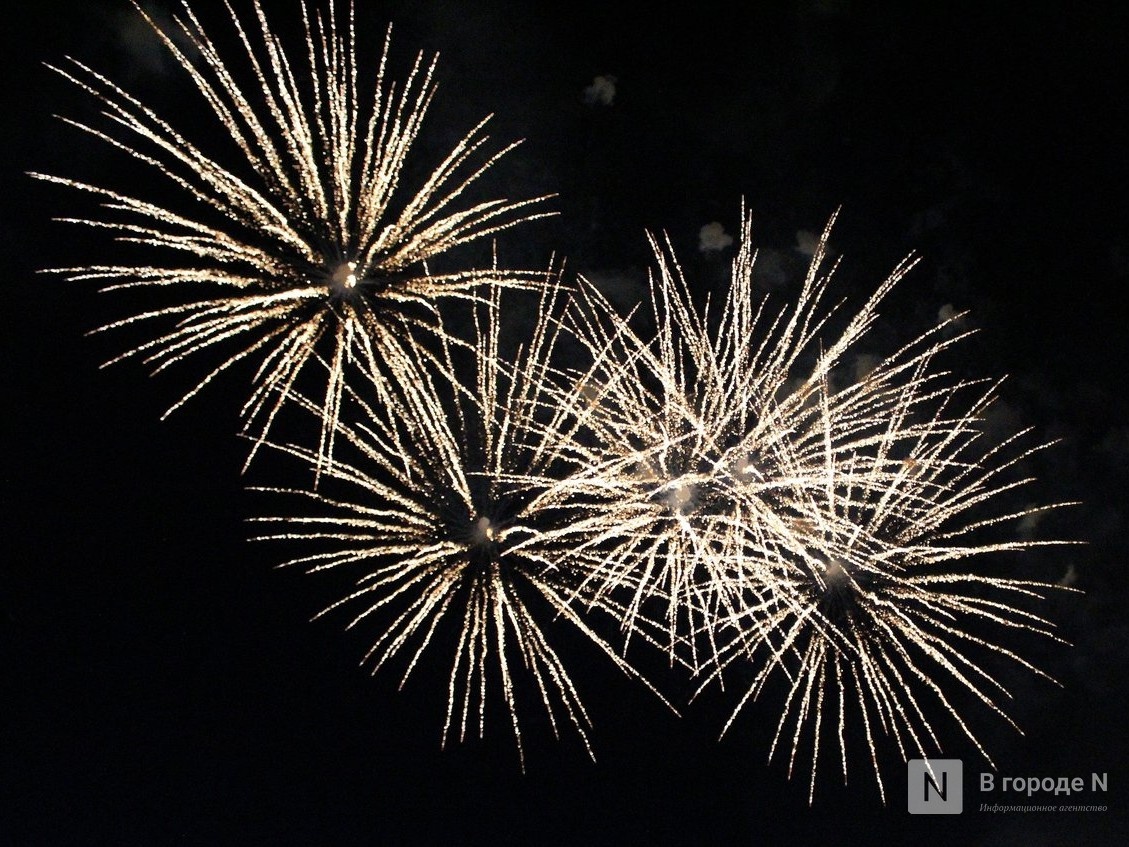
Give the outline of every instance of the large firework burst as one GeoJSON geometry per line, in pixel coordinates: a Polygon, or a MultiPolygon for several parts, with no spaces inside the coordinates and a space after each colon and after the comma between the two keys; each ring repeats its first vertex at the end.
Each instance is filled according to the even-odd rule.
{"type": "Polygon", "coordinates": [[[1011,696],[995,668],[1001,657],[1050,679],[1009,646],[1009,638],[1023,631],[1055,639],[1053,624],[1029,608],[1059,586],[1008,576],[981,558],[1062,542],[1002,538],[998,531],[1034,512],[1069,504],[1006,511],[991,506],[1032,479],[1008,476],[1026,457],[1047,445],[1019,449],[1025,431],[994,447],[983,437],[982,416],[994,398],[995,385],[968,404],[961,404],[962,385],[935,393],[932,416],[924,417],[922,398],[907,392],[894,415],[889,438],[863,446],[824,467],[824,484],[804,490],[802,502],[790,494],[785,509],[805,516],[780,537],[775,555],[757,559],[752,570],[737,577],[745,586],[746,605],[728,621],[715,624],[732,635],[718,666],[739,660],[751,669],[751,679],[726,729],[749,700],[757,697],[774,677],[784,682],[785,701],[769,756],[787,747],[791,775],[804,741],[810,745],[809,801],[814,794],[819,758],[829,746],[847,781],[848,735],[861,735],[883,800],[886,796],[879,767],[879,746],[884,737],[902,757],[935,755],[943,748],[935,714],[951,720],[988,761],[992,761],[963,710],[976,701],[1014,727],[1002,704],[1011,696]]]}
{"type": "MultiPolygon", "coordinates": [[[[323,515],[262,518],[279,529],[259,539],[314,545],[316,551],[286,563],[311,569],[360,568],[358,589],[332,606],[360,607],[350,627],[376,617],[378,633],[366,658],[378,669],[397,656],[407,656],[404,680],[447,623],[454,644],[444,738],[464,737],[475,718],[482,734],[491,675],[500,685],[520,754],[523,746],[514,689],[522,665],[532,679],[555,732],[562,721],[576,728],[590,754],[589,721],[570,674],[539,623],[539,615],[568,620],[629,675],[639,676],[569,603],[589,562],[556,541],[550,530],[573,518],[557,492],[557,480],[570,476],[582,463],[584,454],[573,449],[572,424],[550,401],[551,360],[559,333],[555,306],[560,290],[552,285],[542,295],[534,332],[508,365],[499,352],[499,290],[473,309],[474,337],[463,346],[446,345],[434,356],[413,359],[412,374],[396,407],[348,392],[357,404],[356,422],[337,421],[342,455],[326,468],[317,491],[283,491],[310,501],[323,515]]],[[[317,452],[292,444],[281,449],[310,463],[317,463],[317,452]]],[[[623,612],[604,603],[601,610],[617,616],[623,612]]],[[[308,410],[318,413],[316,404],[303,401],[308,410]]]]}
{"type": "MultiPolygon", "coordinates": [[[[865,391],[849,388],[829,398],[825,390],[832,373],[872,323],[877,305],[911,264],[901,264],[831,343],[824,346],[821,330],[838,309],[822,307],[830,277],[821,242],[797,301],[776,311],[755,296],[750,218],[743,213],[742,239],[719,315],[698,312],[670,245],[650,238],[656,264],[650,280],[652,336],[643,333],[584,280],[570,316],[572,332],[590,354],[592,365],[570,374],[576,386],[574,412],[596,443],[600,460],[567,483],[578,499],[594,499],[603,505],[567,530],[583,548],[604,550],[603,567],[592,578],[595,595],[635,586],[629,609],[639,611],[658,589],[666,599],[670,648],[681,642],[695,648],[697,639],[684,639],[683,622],[693,629],[740,601],[733,595],[732,570],[749,558],[749,549],[772,550],[794,517],[777,508],[784,492],[820,485],[825,464],[875,437],[884,425],[883,414],[902,390],[896,383],[920,361],[919,353],[876,368],[865,391]]],[[[696,666],[704,659],[694,654],[690,661],[696,666]]]]}
{"type": "Polygon", "coordinates": [[[966,561],[987,554],[1027,549],[1039,542],[985,539],[985,532],[1028,513],[986,513],[1005,493],[1029,480],[1009,480],[1006,473],[1037,447],[1007,458],[1006,446],[986,447],[979,420],[995,394],[936,368],[937,355],[963,338],[950,321],[927,332],[856,377],[850,367],[883,299],[914,262],[902,262],[853,316],[839,318],[842,305],[824,306],[833,268],[826,269],[826,230],[796,302],[774,311],[754,289],[750,216],[742,214],[741,240],[719,314],[697,311],[671,245],[651,239],[656,264],[650,279],[653,335],[641,335],[632,317],[624,318],[588,283],[571,312],[571,330],[591,354],[593,365],[572,375],[579,388],[572,408],[602,458],[562,484],[574,497],[599,505],[559,532],[599,560],[582,588],[593,597],[623,597],[627,629],[643,610],[665,620],[671,656],[683,647],[704,683],[721,679],[725,668],[747,662],[753,677],[733,716],[777,674],[788,681],[774,751],[790,730],[792,763],[805,736],[813,737],[811,787],[814,792],[823,729],[835,726],[845,774],[847,713],[857,713],[877,776],[878,736],[889,735],[902,755],[925,754],[939,743],[928,710],[938,706],[983,751],[946,689],[954,685],[1002,716],[1003,685],[977,660],[977,652],[995,652],[1035,670],[1005,644],[1008,629],[1051,635],[1051,624],[1022,606],[1053,586],[976,572],[966,561]],[[978,398],[961,411],[963,396],[979,389],[978,398]],[[999,641],[979,633],[996,626],[999,641]]]}
{"type": "Polygon", "coordinates": [[[228,166],[108,78],[77,60],[53,69],[102,103],[105,127],[68,119],[69,124],[125,153],[182,193],[184,208],[173,208],[132,193],[38,172],[32,176],[95,195],[106,211],[98,217],[64,219],[115,234],[119,240],[156,249],[136,264],[100,264],[54,269],[72,280],[90,279],[108,282],[107,288],[157,287],[174,290],[184,302],[125,318],[102,329],[164,319],[174,326],[119,357],[140,356],[158,371],[210,348],[219,351],[220,361],[173,408],[241,359],[256,356],[260,362],[243,414],[246,431],[264,437],[291,387],[317,350],[331,365],[320,405],[322,417],[320,456],[330,456],[348,363],[362,359],[370,373],[395,376],[408,364],[413,329],[432,326],[432,301],[442,297],[473,298],[480,284],[533,285],[537,275],[493,268],[430,273],[427,260],[542,214],[536,207],[544,199],[462,201],[469,187],[514,145],[487,154],[486,119],[467,133],[416,188],[405,185],[405,173],[435,91],[434,62],[420,55],[399,88],[387,77],[388,36],[378,66],[366,74],[358,62],[352,6],[343,25],[332,7],[311,19],[304,1],[300,5],[305,28],[304,57],[290,58],[256,0],[257,44],[228,6],[247,72],[243,83],[186,4],[168,33],[137,7],[203,98],[235,164],[228,166]]]}

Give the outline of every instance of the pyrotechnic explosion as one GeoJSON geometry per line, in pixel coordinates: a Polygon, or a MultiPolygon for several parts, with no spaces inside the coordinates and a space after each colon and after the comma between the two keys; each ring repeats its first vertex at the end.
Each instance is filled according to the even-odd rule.
{"type": "Polygon", "coordinates": [[[628,607],[638,611],[660,585],[667,597],[668,645],[688,644],[694,668],[710,662],[715,650],[697,656],[696,641],[681,634],[680,614],[708,620],[735,611],[741,589],[731,576],[756,558],[775,559],[779,541],[807,516],[781,507],[786,501],[803,501],[806,491],[824,486],[826,466],[884,433],[887,412],[903,391],[913,395],[914,386],[899,385],[926,354],[911,355],[877,368],[863,390],[857,385],[828,398],[828,378],[874,321],[876,306],[912,264],[901,264],[835,339],[821,332],[839,307],[821,310],[830,278],[822,240],[796,303],[776,309],[754,289],[751,217],[742,213],[742,236],[719,314],[699,314],[670,245],[650,238],[656,264],[651,274],[649,318],[654,336],[643,335],[585,280],[570,315],[571,331],[590,353],[591,365],[571,374],[582,406],[576,412],[601,446],[600,462],[568,482],[579,499],[594,498],[605,506],[568,530],[582,550],[594,546],[607,550],[603,568],[593,578],[597,595],[620,588],[624,578],[636,587],[628,607]]]}
{"type": "Polygon", "coordinates": [[[387,36],[370,95],[361,81],[352,9],[341,27],[333,9],[312,19],[302,2],[306,55],[291,60],[255,0],[256,42],[231,13],[250,84],[241,83],[188,6],[175,22],[184,46],[145,17],[200,94],[235,157],[229,167],[102,74],[75,60],[54,70],[101,102],[107,125],[67,121],[168,181],[185,203],[176,207],[64,176],[32,175],[100,198],[102,215],[62,219],[103,231],[142,250],[144,260],[54,269],[67,278],[172,293],[180,299],[101,328],[165,321],[172,326],[118,358],[140,357],[158,371],[210,349],[220,361],[173,408],[243,358],[259,361],[242,419],[254,453],[264,444],[313,468],[318,485],[267,489],[305,507],[298,513],[257,519],[271,527],[260,537],[306,548],[287,565],[353,572],[359,585],[335,606],[357,609],[352,625],[380,621],[368,657],[375,669],[402,660],[404,680],[448,639],[452,653],[443,741],[483,730],[488,700],[500,691],[524,765],[516,689],[522,677],[535,688],[553,726],[571,725],[591,755],[589,720],[565,661],[550,644],[543,615],[569,622],[628,675],[641,678],[624,657],[633,640],[659,646],[705,688],[743,666],[745,686],[732,718],[776,683],[785,691],[770,756],[787,747],[790,774],[809,745],[812,798],[821,755],[832,745],[847,777],[849,728],[857,728],[884,798],[879,749],[888,742],[903,758],[940,750],[938,719],[949,721],[988,757],[962,710],[969,700],[1004,718],[1007,688],[983,656],[996,655],[1042,675],[1009,644],[1011,633],[1054,637],[1052,624],[1028,607],[1055,586],[972,567],[983,557],[1064,542],[1007,539],[1002,531],[1038,509],[1009,509],[1007,493],[1029,483],[1017,466],[1044,445],[1022,446],[1027,432],[993,445],[981,426],[998,384],[954,379],[936,360],[960,339],[956,316],[916,338],[855,379],[842,378],[890,291],[914,263],[907,259],[854,311],[829,301],[828,224],[795,302],[776,304],[755,290],[751,216],[742,210],[739,244],[719,310],[699,309],[669,241],[651,236],[650,304],[625,317],[583,278],[562,317],[564,292],[554,273],[484,268],[437,272],[428,262],[537,216],[544,199],[471,201],[469,189],[514,145],[486,154],[485,120],[465,135],[414,191],[402,184],[434,92],[434,62],[420,56],[399,87],[386,76],[387,36]],[[499,315],[503,289],[541,289],[531,335],[513,354],[503,349],[499,315]],[[289,406],[317,420],[316,444],[272,436],[277,413],[289,406]],[[590,616],[609,618],[624,640],[614,646],[590,616]],[[564,362],[558,342],[565,334],[585,358],[564,362]],[[472,329],[452,327],[458,311],[472,329]]]}
{"type": "Polygon", "coordinates": [[[177,189],[185,203],[172,208],[130,193],[65,177],[36,173],[34,177],[94,195],[103,202],[100,217],[62,219],[111,233],[120,241],[157,249],[158,263],[88,265],[53,269],[70,280],[99,280],[110,290],[124,288],[168,289],[183,301],[129,317],[101,328],[164,320],[174,326],[117,358],[140,357],[157,371],[213,348],[221,361],[172,407],[177,408],[223,371],[248,356],[259,359],[251,394],[242,410],[245,427],[261,443],[290,390],[315,353],[331,362],[320,406],[323,420],[319,456],[329,459],[348,366],[363,362],[383,395],[387,381],[402,379],[418,331],[434,328],[433,304],[441,298],[474,298],[483,284],[519,287],[536,285],[538,274],[494,267],[430,273],[427,261],[546,213],[538,210],[545,197],[516,201],[497,199],[462,204],[469,188],[516,144],[487,154],[486,118],[465,135],[414,191],[404,184],[435,90],[435,60],[418,55],[408,76],[398,85],[387,75],[390,29],[370,88],[359,68],[352,6],[341,26],[332,7],[312,20],[304,1],[300,5],[305,31],[304,57],[290,57],[255,0],[259,42],[255,44],[233,11],[232,24],[244,51],[239,59],[253,84],[242,83],[187,4],[174,22],[185,47],[137,7],[210,109],[231,165],[213,154],[108,78],[76,59],[52,69],[102,103],[106,126],[65,119],[68,124],[114,147],[177,189]]]}
{"type": "Polygon", "coordinates": [[[1064,503],[1004,513],[990,511],[1003,495],[1033,480],[1009,478],[1008,471],[1046,444],[1019,450],[1024,432],[997,446],[987,442],[981,426],[997,386],[956,380],[935,365],[938,355],[968,335],[952,335],[948,321],[934,327],[876,364],[859,380],[843,380],[848,363],[878,316],[878,306],[915,262],[903,261],[838,332],[830,329],[843,304],[823,306],[834,269],[825,267],[828,223],[796,302],[775,309],[754,289],[751,217],[743,212],[740,242],[719,314],[698,311],[670,243],[650,238],[656,264],[650,276],[652,336],[643,336],[588,283],[572,311],[571,330],[589,351],[593,365],[572,377],[581,388],[577,412],[599,446],[600,460],[562,484],[573,497],[599,506],[558,532],[599,562],[583,586],[584,592],[625,605],[627,634],[641,609],[667,622],[667,646],[709,683],[735,664],[751,668],[751,681],[733,716],[777,674],[785,678],[787,692],[770,758],[790,731],[790,774],[805,736],[810,734],[812,799],[824,726],[832,726],[846,779],[848,720],[860,722],[879,788],[885,797],[878,765],[880,737],[887,736],[903,758],[940,752],[932,708],[949,717],[992,763],[946,688],[961,690],[1010,723],[999,703],[1009,692],[981,661],[994,653],[1047,676],[1006,647],[1007,630],[1023,630],[1054,638],[1052,623],[1025,609],[1024,601],[1043,597],[1057,586],[979,573],[968,565],[973,558],[1064,542],[990,539],[985,533],[1064,503]]]}
{"type": "MultiPolygon", "coordinates": [[[[551,529],[576,518],[559,501],[556,481],[582,467],[584,452],[572,450],[568,419],[553,409],[546,388],[551,379],[550,361],[557,342],[559,289],[553,284],[543,293],[533,334],[509,364],[499,357],[499,288],[473,309],[474,337],[459,345],[445,344],[435,357],[415,356],[399,404],[387,406],[367,382],[346,392],[357,413],[336,422],[342,455],[324,470],[317,490],[269,490],[303,498],[322,515],[260,518],[279,530],[258,538],[313,546],[318,551],[286,562],[316,571],[332,568],[360,570],[358,589],[333,606],[360,607],[350,627],[366,622],[379,632],[367,656],[376,670],[401,654],[405,659],[404,682],[449,619],[455,630],[444,738],[465,738],[470,723],[483,732],[489,688],[500,687],[521,755],[522,738],[514,691],[523,667],[538,691],[555,733],[561,723],[573,726],[594,759],[588,736],[589,719],[566,665],[552,647],[537,612],[572,623],[628,675],[639,676],[569,603],[587,558],[556,541],[551,529]],[[459,376],[474,373],[474,382],[465,386],[459,376]]],[[[279,448],[315,466],[318,452],[299,444],[279,448]]],[[[311,412],[320,414],[316,404],[295,397],[311,412]]],[[[604,612],[618,615],[621,611],[605,605],[604,612]]]]}

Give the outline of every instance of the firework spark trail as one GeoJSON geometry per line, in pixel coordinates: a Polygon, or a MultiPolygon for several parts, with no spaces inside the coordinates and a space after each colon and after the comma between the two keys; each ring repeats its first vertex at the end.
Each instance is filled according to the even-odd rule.
{"type": "Polygon", "coordinates": [[[252,391],[242,411],[245,432],[255,435],[254,455],[299,376],[319,350],[331,364],[323,395],[319,470],[329,460],[348,367],[359,363],[382,378],[376,387],[384,402],[395,401],[386,382],[401,379],[413,358],[414,332],[434,330],[433,303],[440,298],[474,299],[482,285],[534,287],[541,276],[520,270],[472,269],[430,274],[426,262],[453,249],[549,213],[539,210],[546,197],[515,201],[496,199],[459,205],[468,189],[516,144],[487,155],[486,119],[466,134],[412,195],[402,182],[435,91],[434,62],[419,55],[399,88],[386,74],[391,32],[387,34],[369,100],[360,78],[352,5],[346,22],[340,25],[333,7],[312,19],[304,1],[305,56],[290,58],[255,0],[258,44],[228,6],[253,84],[244,88],[187,3],[174,23],[191,50],[183,47],[134,4],[190,79],[239,157],[237,167],[229,169],[110,79],[77,60],[52,69],[102,103],[107,129],[65,118],[68,124],[112,146],[169,180],[182,194],[190,211],[178,211],[118,190],[39,172],[31,176],[94,195],[102,201],[103,217],[61,219],[115,234],[118,240],[153,248],[163,257],[158,264],[102,264],[50,269],[70,279],[107,282],[106,289],[166,287],[188,299],[103,326],[103,330],[152,321],[173,321],[174,327],[117,358],[139,357],[159,371],[213,347],[224,358],[168,411],[172,411],[241,359],[260,357],[252,391]]]}
{"type": "MultiPolygon", "coordinates": [[[[553,284],[542,293],[536,326],[528,342],[508,364],[499,354],[499,289],[473,308],[474,341],[462,346],[448,345],[433,357],[417,357],[399,409],[348,392],[357,407],[356,422],[337,421],[341,455],[323,471],[322,485],[315,491],[264,489],[308,500],[323,516],[259,518],[279,530],[257,538],[312,546],[316,551],[285,563],[314,570],[353,567],[363,570],[357,589],[325,611],[359,605],[351,627],[377,616],[383,623],[366,657],[378,669],[398,656],[406,659],[405,681],[449,619],[457,633],[450,673],[444,740],[464,738],[475,721],[482,735],[491,676],[499,683],[524,768],[524,754],[515,691],[520,665],[535,685],[554,730],[572,725],[590,754],[589,719],[565,664],[549,642],[537,615],[568,620],[628,675],[643,679],[569,602],[586,559],[553,541],[546,529],[572,518],[560,501],[555,481],[576,471],[580,461],[569,432],[554,432],[553,426],[569,424],[553,411],[545,387],[560,331],[556,314],[561,291],[553,284]],[[474,383],[463,385],[459,375],[473,372],[474,383]],[[472,367],[462,367],[473,352],[472,367]]],[[[279,449],[315,465],[317,451],[289,444],[279,449]]],[[[317,404],[298,399],[312,413],[319,414],[317,404]]],[[[613,621],[622,610],[605,606],[613,621]]]]}

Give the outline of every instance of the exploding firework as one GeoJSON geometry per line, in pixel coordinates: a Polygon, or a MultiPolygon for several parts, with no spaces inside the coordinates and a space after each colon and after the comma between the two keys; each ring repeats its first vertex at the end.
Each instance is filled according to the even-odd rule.
{"type": "Polygon", "coordinates": [[[1000,703],[1011,696],[994,667],[1000,656],[1038,675],[1050,678],[1008,646],[1010,636],[1025,632],[1057,640],[1052,623],[1027,608],[1060,586],[1003,576],[969,566],[969,560],[1065,541],[991,540],[991,529],[1014,524],[1033,512],[1072,504],[992,512],[991,505],[1031,479],[1008,479],[1008,472],[1044,445],[1018,450],[1024,432],[996,446],[985,446],[981,417],[994,398],[994,386],[956,414],[963,386],[939,391],[934,414],[919,425],[906,425],[920,399],[906,394],[895,436],[826,465],[824,486],[808,488],[804,502],[791,501],[788,510],[806,516],[779,539],[778,554],[758,560],[752,575],[746,577],[748,605],[727,622],[732,638],[718,666],[737,660],[751,668],[751,681],[728,723],[775,678],[784,680],[785,700],[769,756],[786,747],[791,775],[806,737],[810,745],[809,802],[813,798],[820,757],[830,745],[847,781],[849,726],[860,730],[880,793],[886,798],[878,761],[881,738],[891,742],[902,759],[934,755],[942,749],[934,712],[951,720],[991,765],[992,760],[961,710],[966,702],[981,704],[1018,730],[1000,703]]]}
{"type": "Polygon", "coordinates": [[[254,454],[265,444],[314,468],[317,486],[266,490],[303,502],[314,514],[264,518],[264,539],[307,548],[287,565],[359,573],[358,586],[328,610],[357,609],[350,627],[380,620],[368,657],[375,670],[402,661],[404,678],[448,640],[452,650],[443,741],[483,731],[488,700],[501,697],[524,764],[517,692],[524,678],[555,729],[572,726],[591,755],[590,722],[568,669],[547,635],[547,620],[566,620],[628,675],[643,679],[623,658],[631,638],[659,645],[705,687],[738,670],[745,684],[729,724],[760,695],[782,688],[783,702],[769,757],[786,750],[790,775],[810,747],[810,799],[829,747],[847,775],[848,738],[859,738],[884,798],[879,751],[887,742],[904,758],[941,749],[938,714],[988,756],[964,711],[977,703],[1006,721],[1007,687],[991,656],[1045,676],[1008,639],[1028,633],[1054,639],[1053,626],[1029,607],[1055,586],[970,566],[984,557],[1056,543],[1001,539],[997,532],[1036,510],[1007,507],[1021,463],[1042,446],[1022,447],[1026,432],[993,447],[982,430],[997,385],[954,380],[935,363],[961,336],[956,316],[849,379],[850,364],[889,293],[914,262],[904,261],[854,312],[831,302],[825,231],[795,303],[777,306],[756,294],[750,217],[742,210],[739,247],[719,309],[698,308],[669,241],[651,236],[650,306],[625,318],[583,278],[564,319],[556,274],[488,267],[438,271],[466,246],[543,215],[543,198],[481,200],[481,179],[514,145],[491,151],[484,121],[467,132],[416,185],[409,185],[434,86],[435,60],[420,56],[398,86],[388,74],[389,35],[368,88],[362,81],[352,7],[341,24],[333,6],[312,18],[303,2],[304,54],[290,57],[255,0],[256,36],[231,13],[241,70],[227,62],[190,8],[165,32],[138,8],[201,97],[227,153],[200,146],[110,79],[77,60],[52,69],[100,102],[106,123],[66,121],[162,179],[181,199],[173,204],[64,176],[32,174],[102,201],[100,215],[63,219],[107,233],[139,250],[136,262],[56,268],[66,279],[104,282],[106,289],[162,289],[179,300],[101,327],[162,326],[155,336],[124,353],[162,370],[211,350],[213,366],[171,409],[244,359],[258,363],[241,417],[254,454]],[[503,350],[499,316],[502,289],[542,289],[531,335],[516,351],[503,350]],[[281,443],[270,432],[281,409],[303,409],[321,430],[312,443],[281,443]],[[555,360],[562,333],[578,344],[583,362],[555,360]],[[613,647],[596,619],[618,624],[625,641],[613,647]],[[446,308],[467,313],[471,331],[453,330],[446,308]]]}
{"type": "MultiPolygon", "coordinates": [[[[482,734],[491,676],[499,684],[523,762],[522,739],[515,694],[522,666],[533,682],[555,731],[562,722],[575,727],[590,755],[589,719],[566,666],[548,640],[538,615],[569,621],[629,675],[641,678],[569,602],[588,562],[554,540],[550,529],[574,518],[557,495],[557,481],[577,471],[584,454],[573,450],[568,420],[550,403],[551,360],[559,333],[555,312],[560,290],[552,285],[542,295],[536,325],[527,343],[508,361],[499,354],[499,289],[473,311],[474,339],[461,346],[446,345],[435,356],[415,358],[398,411],[347,392],[357,405],[357,423],[336,422],[342,453],[324,472],[318,490],[280,492],[309,500],[323,516],[259,519],[280,529],[259,539],[311,545],[321,549],[286,563],[316,570],[356,567],[362,573],[356,590],[330,608],[359,607],[350,628],[372,618],[384,620],[366,658],[378,669],[397,657],[406,657],[405,681],[427,649],[450,629],[454,643],[444,738],[464,738],[474,721],[482,734]],[[473,383],[463,384],[460,374],[474,374],[473,383]]],[[[316,465],[317,451],[291,444],[282,450],[316,465]]],[[[617,616],[623,612],[605,605],[603,613],[617,616]]],[[[306,409],[318,414],[317,405],[305,400],[306,409]]]]}
{"type": "Polygon", "coordinates": [[[571,332],[590,353],[591,367],[570,373],[575,386],[573,411],[596,446],[597,462],[568,482],[577,498],[596,500],[603,506],[567,530],[582,548],[603,550],[602,566],[589,585],[597,597],[632,585],[631,614],[643,609],[659,595],[665,597],[669,647],[689,645],[694,668],[717,652],[712,647],[698,657],[695,638],[685,639],[686,628],[711,633],[710,621],[744,604],[734,572],[744,569],[753,549],[772,556],[791,523],[805,518],[782,511],[779,502],[823,483],[826,464],[880,436],[886,425],[884,415],[904,389],[898,378],[911,378],[924,353],[917,351],[875,368],[864,390],[854,386],[828,397],[826,389],[832,373],[870,326],[878,303],[911,265],[901,264],[830,345],[823,346],[821,331],[838,307],[821,311],[831,273],[824,272],[825,252],[822,240],[796,304],[774,311],[754,293],[750,218],[743,214],[743,237],[732,267],[732,280],[719,315],[700,314],[692,302],[687,284],[669,245],[651,237],[656,266],[650,279],[653,337],[640,334],[631,318],[622,318],[592,284],[583,283],[570,316],[571,332]]]}
{"type": "Polygon", "coordinates": [[[791,765],[805,736],[812,737],[811,792],[814,788],[824,727],[834,726],[845,773],[847,713],[857,713],[878,781],[878,738],[889,735],[902,756],[923,754],[940,743],[927,711],[938,706],[984,752],[947,689],[954,686],[1008,720],[997,702],[1008,692],[976,658],[977,651],[1002,655],[1036,670],[999,640],[977,634],[984,627],[1052,636],[1052,625],[1022,605],[1054,588],[1038,582],[982,575],[966,568],[968,559],[1056,542],[984,540],[984,531],[1021,519],[1027,511],[985,516],[991,505],[1027,480],[1009,481],[1006,474],[1038,447],[1006,459],[1008,444],[987,448],[979,426],[996,388],[953,379],[934,364],[939,354],[962,339],[949,321],[925,333],[854,379],[849,362],[877,317],[877,308],[914,261],[902,262],[861,307],[832,330],[843,304],[824,306],[834,266],[826,269],[826,229],[795,304],[774,310],[754,291],[750,217],[742,212],[742,234],[719,315],[697,311],[671,245],[651,238],[656,264],[650,278],[652,335],[640,335],[637,316],[621,317],[592,285],[584,285],[571,314],[570,329],[591,354],[592,366],[571,374],[575,386],[573,409],[600,459],[562,485],[594,507],[560,532],[599,561],[582,587],[592,598],[621,597],[629,633],[636,613],[666,622],[666,644],[708,684],[736,664],[754,669],[734,716],[776,676],[786,679],[785,701],[772,751],[791,733],[791,765]],[[963,413],[960,398],[981,391],[963,413]]]}
{"type": "Polygon", "coordinates": [[[103,201],[101,217],[63,219],[114,234],[118,240],[153,249],[137,264],[99,264],[53,269],[72,280],[99,280],[109,289],[160,288],[174,291],[184,301],[125,318],[101,329],[160,320],[173,326],[118,358],[139,357],[159,371],[209,349],[219,351],[219,363],[168,411],[189,399],[213,378],[243,359],[258,358],[252,391],[242,411],[244,429],[261,443],[289,392],[314,355],[331,363],[320,405],[322,419],[319,455],[329,458],[348,368],[359,361],[378,378],[377,390],[391,403],[386,384],[410,364],[414,332],[434,327],[433,302],[441,298],[474,298],[482,284],[524,287],[536,284],[537,274],[491,268],[430,273],[426,262],[452,250],[538,216],[544,199],[463,201],[470,187],[515,145],[489,153],[484,120],[468,132],[412,193],[404,176],[435,92],[434,61],[420,55],[399,87],[386,74],[390,38],[371,77],[359,66],[352,6],[343,25],[332,8],[312,20],[304,2],[305,56],[289,57],[256,0],[257,44],[232,11],[248,82],[241,82],[188,5],[168,33],[137,7],[203,98],[236,164],[230,168],[101,73],[74,59],[52,69],[102,103],[106,127],[67,119],[67,123],[123,152],[179,191],[185,202],[181,211],[124,191],[37,172],[34,177],[91,194],[103,201]]]}

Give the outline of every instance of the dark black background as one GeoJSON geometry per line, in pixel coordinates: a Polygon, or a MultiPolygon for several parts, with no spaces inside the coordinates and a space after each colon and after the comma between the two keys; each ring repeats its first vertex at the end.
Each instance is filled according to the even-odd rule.
{"type": "MultiPolygon", "coordinates": [[[[245,543],[245,518],[257,509],[240,472],[245,447],[233,435],[248,373],[234,375],[161,424],[158,416],[187,387],[193,366],[150,380],[136,363],[98,369],[131,338],[83,334],[139,305],[37,272],[40,267],[97,260],[103,241],[49,218],[89,210],[76,195],[29,180],[28,169],[114,179],[121,160],[50,117],[55,112],[90,118],[93,106],[41,65],[70,53],[113,75],[178,125],[204,135],[190,87],[147,38],[127,2],[22,3],[3,22],[2,280],[4,565],[0,566],[0,842],[17,844],[544,843],[578,844],[851,843],[1118,844],[1129,834],[1126,756],[1126,489],[1129,465],[1124,287],[1129,280],[1128,13],[1121,4],[704,3],[675,9],[607,3],[358,2],[358,28],[374,53],[387,21],[394,22],[393,69],[402,71],[416,49],[441,51],[440,90],[420,155],[438,154],[488,111],[498,140],[527,139],[491,178],[510,197],[552,192],[560,214],[504,239],[506,259],[542,263],[553,249],[577,269],[632,295],[649,259],[643,229],[666,229],[695,279],[715,283],[723,265],[696,255],[698,229],[713,220],[735,233],[742,197],[753,212],[756,242],[797,282],[797,233],[816,230],[842,205],[832,244],[843,257],[842,292],[864,295],[910,249],[925,258],[888,305],[879,333],[907,340],[949,303],[985,330],[953,362],[966,375],[1005,374],[1006,422],[1064,442],[1034,462],[1033,499],[1085,501],[1041,525],[1039,533],[1088,542],[1021,560],[1035,576],[1053,581],[1069,573],[1087,594],[1050,605],[1073,648],[1037,645],[1034,654],[1064,685],[1019,680],[1012,710],[1028,735],[979,722],[1002,775],[1069,777],[1109,772],[1108,813],[996,815],[976,811],[980,801],[1027,801],[976,792],[979,754],[950,731],[946,750],[966,761],[965,814],[958,818],[908,817],[900,765],[888,767],[889,805],[882,806],[860,756],[846,788],[828,774],[809,808],[805,780],[765,761],[775,717],[771,702],[756,706],[719,742],[728,697],[716,693],[674,717],[564,631],[560,643],[595,722],[596,765],[569,736],[558,745],[532,714],[527,773],[521,774],[504,719],[496,712],[484,739],[440,751],[445,666],[436,661],[398,693],[395,672],[371,678],[357,666],[364,634],[342,634],[343,619],[307,620],[344,586],[274,568],[274,551],[245,543]],[[598,74],[617,78],[612,104],[585,104],[582,93],[598,74]]],[[[197,4],[208,28],[229,38],[220,4],[197,4]]],[[[268,5],[281,30],[291,29],[296,3],[268,5]]],[[[689,690],[675,677],[663,686],[677,699],[689,690]]]]}

